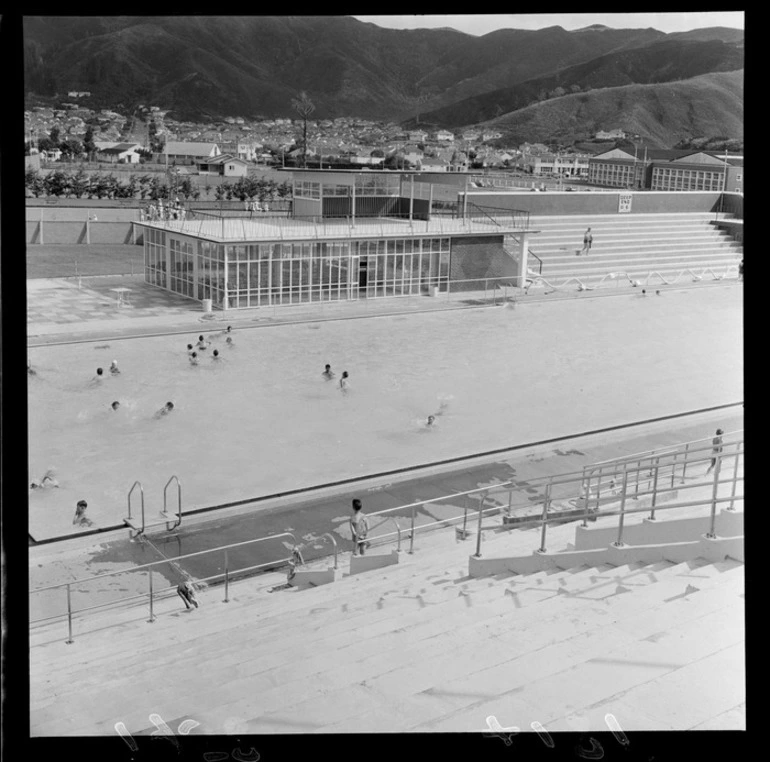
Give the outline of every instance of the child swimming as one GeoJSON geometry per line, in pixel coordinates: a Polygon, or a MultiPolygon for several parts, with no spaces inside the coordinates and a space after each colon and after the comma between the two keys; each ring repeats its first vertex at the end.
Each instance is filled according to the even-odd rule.
{"type": "Polygon", "coordinates": [[[169,401],[160,409],[154,414],[155,419],[168,415],[174,408],[174,402],[169,401]]]}
{"type": "Polygon", "coordinates": [[[344,395],[349,391],[349,384],[348,379],[349,375],[347,371],[343,371],[342,375],[340,379],[339,384],[341,390],[344,395]]]}
{"type": "Polygon", "coordinates": [[[322,373],[322,375],[326,380],[330,380],[335,377],[335,375],[331,368],[330,364],[326,364],[325,369],[322,373]]]}
{"type": "Polygon", "coordinates": [[[31,489],[59,488],[59,484],[55,477],[55,469],[51,466],[45,473],[41,479],[37,480],[33,479],[30,485],[31,489]]]}
{"type": "Polygon", "coordinates": [[[113,376],[114,375],[120,374],[121,371],[119,370],[117,360],[112,360],[110,368],[110,372],[113,376]]]}
{"type": "Polygon", "coordinates": [[[189,356],[189,360],[191,365],[198,365],[198,356],[197,354],[194,350],[189,356]]]}

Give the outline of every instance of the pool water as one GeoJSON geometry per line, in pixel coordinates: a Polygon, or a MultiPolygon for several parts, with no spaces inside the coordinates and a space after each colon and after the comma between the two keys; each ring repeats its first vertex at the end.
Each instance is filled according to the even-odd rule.
{"type": "MultiPolygon", "coordinates": [[[[148,518],[161,510],[163,487],[173,474],[180,479],[185,508],[206,506],[341,480],[742,399],[741,290],[724,286],[645,297],[630,296],[340,321],[234,330],[232,348],[218,335],[194,368],[188,361],[186,345],[197,340],[196,334],[30,348],[30,360],[38,375],[29,377],[29,478],[36,478],[55,466],[60,488],[30,491],[30,533],[49,536],[76,531],[71,524],[77,499],[88,500],[88,514],[98,526],[119,523],[127,513],[126,493],[136,479],[143,485],[148,518]],[[343,370],[350,372],[350,391],[342,393],[337,382],[343,370]],[[169,399],[176,408],[160,420],[153,416],[169,399]],[[327,382],[320,374],[329,362],[337,377],[327,382]],[[425,427],[426,417],[443,409],[434,428],[425,427]],[[112,378],[107,369],[116,358],[122,373],[112,378]],[[108,378],[93,383],[96,367],[103,367],[108,378]],[[214,346],[222,353],[219,361],[210,359],[214,346]],[[109,408],[114,399],[122,404],[116,413],[109,408]]],[[[169,488],[169,505],[176,505],[176,488],[169,488]]]]}

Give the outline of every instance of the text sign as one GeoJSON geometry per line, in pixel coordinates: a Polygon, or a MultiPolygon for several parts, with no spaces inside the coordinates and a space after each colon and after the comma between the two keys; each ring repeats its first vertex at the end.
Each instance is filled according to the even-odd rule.
{"type": "Polygon", "coordinates": [[[618,213],[631,213],[632,201],[633,196],[629,193],[630,194],[619,194],[618,199],[618,213]]]}

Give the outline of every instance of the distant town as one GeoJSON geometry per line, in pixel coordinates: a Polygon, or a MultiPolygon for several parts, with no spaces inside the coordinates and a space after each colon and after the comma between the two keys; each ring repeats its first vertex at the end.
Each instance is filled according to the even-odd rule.
{"type": "Polygon", "coordinates": [[[35,186],[34,172],[69,168],[95,171],[119,169],[174,172],[179,176],[197,177],[195,182],[246,177],[260,170],[288,167],[463,172],[513,171],[535,177],[566,179],[598,186],[661,190],[728,190],[742,193],[743,159],[734,140],[714,151],[713,141],[693,141],[688,148],[662,149],[649,146],[644,139],[613,126],[596,132],[592,141],[573,146],[525,142],[516,146],[505,146],[501,132],[469,128],[457,133],[444,129],[406,129],[397,124],[350,117],[319,120],[282,118],[253,120],[235,116],[205,123],[175,120],[162,107],[139,105],[129,116],[109,109],[92,109],[78,102],[90,99],[88,91],[70,91],[67,99],[53,106],[34,106],[25,111],[25,147],[28,191],[38,196],[42,185],[35,186]],[[307,135],[307,146],[303,142],[303,129],[307,135]]]}

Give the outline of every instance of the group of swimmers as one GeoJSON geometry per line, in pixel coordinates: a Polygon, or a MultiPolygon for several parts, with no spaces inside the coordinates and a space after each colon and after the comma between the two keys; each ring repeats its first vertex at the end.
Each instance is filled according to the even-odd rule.
{"type": "MultiPolygon", "coordinates": [[[[222,336],[226,336],[226,343],[228,347],[233,347],[234,343],[231,335],[232,326],[228,325],[226,329],[210,335],[206,340],[203,335],[199,335],[198,340],[194,346],[192,343],[187,344],[187,352],[189,361],[191,365],[198,365],[199,357],[198,353],[208,349],[212,341],[222,336]]],[[[212,360],[220,360],[221,356],[218,349],[212,350],[212,360]]]]}
{"type": "MultiPolygon", "coordinates": [[[[348,382],[349,375],[347,371],[343,371],[342,375],[339,381],[340,390],[346,394],[349,389],[349,380],[348,382]]],[[[332,380],[336,374],[332,370],[330,364],[326,364],[324,370],[321,375],[328,381],[332,380]]]]}

